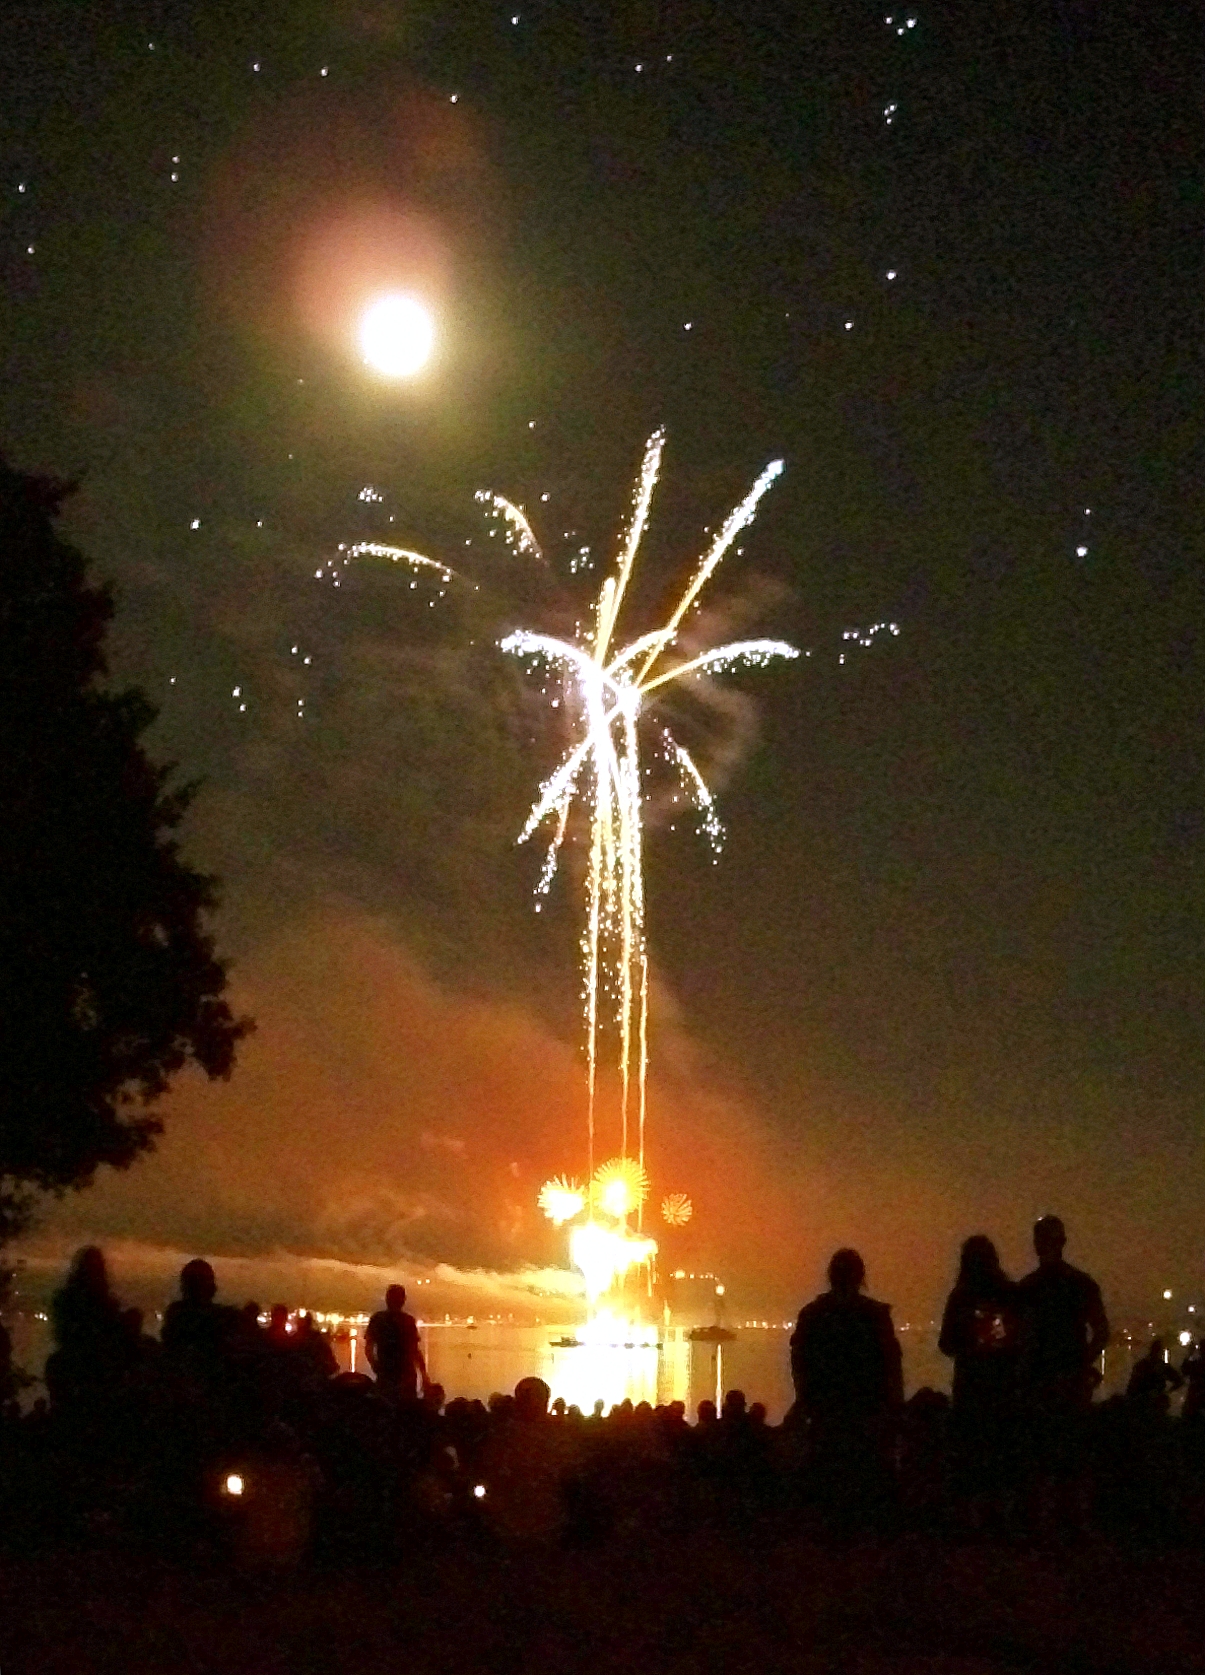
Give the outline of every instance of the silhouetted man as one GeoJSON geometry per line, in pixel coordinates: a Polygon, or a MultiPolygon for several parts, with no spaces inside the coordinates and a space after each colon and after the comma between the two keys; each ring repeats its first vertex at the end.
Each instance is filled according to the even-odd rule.
{"type": "Polygon", "coordinates": [[[1066,1233],[1060,1218],[1045,1215],[1034,1225],[1033,1240],[1039,1266],[1017,1285],[1022,1321],[1019,1385],[1030,1480],[1030,1516],[1038,1526],[1085,1526],[1092,1489],[1087,1472],[1086,1427],[1094,1390],[1102,1377],[1096,1364],[1109,1339],[1109,1327],[1098,1284],[1063,1259],[1066,1233]]]}
{"type": "Polygon", "coordinates": [[[1086,1411],[1101,1377],[1096,1364],[1109,1339],[1109,1326],[1098,1285],[1086,1274],[1068,1264],[1062,1256],[1067,1237],[1061,1219],[1047,1215],[1036,1222],[1032,1236],[1039,1266],[1019,1283],[1018,1298],[1022,1312],[1021,1384],[1028,1402],[1037,1409],[1058,1414],[1086,1411]]]}
{"type": "Polygon", "coordinates": [[[394,1399],[413,1400],[417,1398],[419,1383],[424,1390],[428,1383],[428,1374],[419,1339],[417,1324],[414,1318],[405,1312],[406,1290],[401,1285],[388,1287],[385,1298],[386,1308],[371,1317],[365,1337],[366,1356],[380,1388],[394,1399]]]}
{"type": "Polygon", "coordinates": [[[217,1284],[213,1268],[204,1259],[193,1259],[181,1269],[179,1284],[181,1296],[170,1304],[165,1312],[161,1335],[162,1348],[169,1356],[185,1358],[209,1376],[215,1376],[226,1358],[237,1323],[237,1310],[215,1303],[217,1284]]]}
{"type": "Polygon", "coordinates": [[[865,1265],[856,1250],[844,1249],[834,1254],[828,1269],[830,1289],[802,1309],[791,1342],[791,1362],[798,1414],[806,1421],[814,1487],[822,1507],[839,1523],[856,1521],[883,1509],[891,1493],[891,1449],[896,1416],[903,1402],[902,1358],[888,1306],[863,1296],[865,1265]]]}
{"type": "Polygon", "coordinates": [[[903,1402],[902,1357],[891,1319],[890,1306],[861,1295],[865,1280],[865,1265],[856,1250],[842,1249],[833,1256],[828,1269],[830,1289],[801,1309],[791,1343],[791,1367],[799,1412],[815,1427],[860,1423],[896,1412],[903,1402]]]}

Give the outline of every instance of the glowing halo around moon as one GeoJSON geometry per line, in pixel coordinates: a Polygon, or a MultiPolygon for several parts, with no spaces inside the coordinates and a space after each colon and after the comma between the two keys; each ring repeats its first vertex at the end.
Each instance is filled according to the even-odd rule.
{"type": "Polygon", "coordinates": [[[414,296],[403,293],[389,293],[379,296],[369,303],[360,317],[358,332],[358,343],[364,363],[383,377],[392,379],[410,377],[420,371],[430,359],[435,345],[435,326],[431,314],[414,296]]]}

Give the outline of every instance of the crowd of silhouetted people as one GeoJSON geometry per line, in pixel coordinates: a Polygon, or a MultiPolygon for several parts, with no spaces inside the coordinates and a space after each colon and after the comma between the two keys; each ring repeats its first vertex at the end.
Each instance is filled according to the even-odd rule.
{"type": "Polygon", "coordinates": [[[399,1555],[416,1541],[581,1542],[710,1526],[753,1541],[804,1530],[835,1540],[919,1528],[964,1539],[1070,1539],[1093,1532],[1157,1541],[1205,1542],[1205,1338],[1175,1367],[1159,1339],[1133,1367],[1126,1394],[1095,1401],[1109,1328],[1098,1285],[1064,1259],[1064,1226],[1048,1216],[1034,1227],[1037,1268],[1018,1283],[1007,1278],[988,1237],[967,1239],[941,1324],[940,1350],[953,1361],[952,1395],[925,1388],[906,1398],[900,1349],[889,1307],[866,1296],[864,1262],[855,1250],[837,1251],[829,1266],[829,1289],[803,1308],[790,1343],[795,1402],[778,1427],[738,1390],[699,1406],[692,1424],[682,1401],[578,1411],[533,1376],[487,1402],[451,1398],[430,1377],[403,1287],[391,1287],[364,1335],[369,1372],[341,1373],[328,1338],[305,1313],[219,1303],[214,1270],[202,1259],[187,1263],[157,1339],[113,1294],[102,1251],[81,1249],[51,1307],[55,1347],[45,1366],[46,1397],[21,1410],[8,1335],[0,1333],[0,1528],[25,1545],[111,1538],[181,1553],[228,1552],[251,1568],[288,1566],[306,1557],[372,1562],[399,1555]],[[1182,1388],[1180,1416],[1171,1418],[1171,1394],[1182,1388]]]}

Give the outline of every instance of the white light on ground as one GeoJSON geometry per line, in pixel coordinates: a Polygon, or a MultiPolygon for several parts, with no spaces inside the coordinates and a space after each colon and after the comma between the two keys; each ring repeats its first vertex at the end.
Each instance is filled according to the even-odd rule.
{"type": "Polygon", "coordinates": [[[382,376],[394,378],[411,376],[420,370],[430,358],[434,346],[435,330],[431,315],[414,297],[396,293],[379,297],[368,306],[361,319],[359,331],[359,344],[364,361],[382,376]]]}

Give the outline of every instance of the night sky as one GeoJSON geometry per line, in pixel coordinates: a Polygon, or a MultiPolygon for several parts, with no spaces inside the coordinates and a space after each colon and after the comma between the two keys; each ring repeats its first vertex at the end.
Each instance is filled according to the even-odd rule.
{"type": "Polygon", "coordinates": [[[531,911],[539,857],[513,840],[563,744],[534,683],[495,644],[516,622],[571,632],[614,553],[646,435],[663,422],[670,438],[633,614],[651,627],[719,522],[771,457],[787,470],[708,593],[699,632],[783,635],[811,656],[727,679],[681,720],[716,783],[729,836],[721,859],[664,809],[648,848],[649,928],[654,971],[651,1160],[657,1190],[690,1191],[697,1218],[665,1254],[720,1266],[742,1299],[798,1303],[838,1243],[860,1246],[874,1290],[910,1311],[939,1302],[963,1236],[986,1230],[1021,1270],[1033,1216],[1055,1210],[1119,1312],[1200,1280],[1203,1251],[1205,601],[1201,570],[1200,156],[1191,7],[1067,0],[1021,6],[805,0],[788,5],[569,3],[30,4],[9,0],[3,30],[0,445],[16,466],[81,478],[64,526],[120,591],[112,667],[162,706],[151,747],[205,783],[186,830],[188,857],[225,880],[218,941],[233,960],[233,1000],[260,1021],[229,1087],[181,1081],[158,1155],[51,1212],[49,1233],[224,1255],[272,1252],[511,1273],[562,1258],[533,1200],[545,1174],[582,1166],[578,895],[572,863],[542,914],[531,911]],[[383,384],[356,359],[355,309],[387,286],[421,290],[440,324],[437,358],[413,383],[383,384]],[[389,539],[472,570],[481,590],[466,603],[389,567],[343,566],[339,542],[389,539]],[[472,493],[484,486],[522,501],[550,551],[547,577],[492,540],[472,493]],[[842,635],[894,622],[867,647],[842,635]]]}

